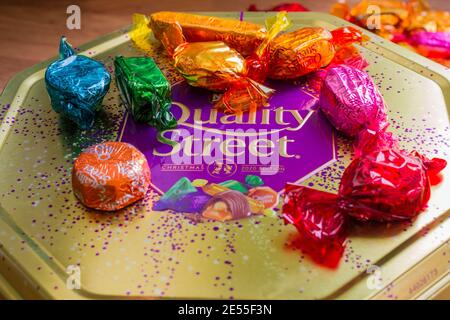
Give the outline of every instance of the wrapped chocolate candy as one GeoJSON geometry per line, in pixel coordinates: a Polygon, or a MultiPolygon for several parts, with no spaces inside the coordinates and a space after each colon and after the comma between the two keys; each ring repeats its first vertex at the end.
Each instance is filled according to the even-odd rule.
{"type": "Polygon", "coordinates": [[[266,87],[246,76],[247,68],[244,58],[237,52],[230,48],[224,42],[197,42],[179,46],[176,50],[174,56],[174,65],[190,85],[205,88],[214,91],[221,92],[225,91],[220,100],[216,103],[216,107],[221,110],[228,113],[240,112],[249,110],[253,110],[262,105],[266,105],[269,98],[274,91],[266,87]]]}
{"type": "MultiPolygon", "coordinates": [[[[266,105],[269,98],[273,91],[260,84],[266,77],[268,69],[269,44],[278,33],[288,27],[290,23],[285,12],[277,13],[276,18],[267,20],[268,30],[266,36],[253,53],[245,59],[240,53],[230,47],[224,42],[220,41],[198,42],[188,42],[183,33],[180,25],[177,21],[166,25],[164,29],[170,29],[162,38],[162,42],[168,53],[173,58],[175,67],[183,76],[190,85],[224,93],[216,103],[217,108],[227,113],[237,113],[255,109],[262,105],[266,105]]],[[[142,21],[135,25],[130,35],[135,43],[139,46],[142,41],[143,27],[142,20],[136,17],[135,21],[142,21]]]]}
{"type": "MultiPolygon", "coordinates": [[[[416,216],[425,208],[430,196],[430,178],[440,172],[446,165],[445,160],[435,158],[430,160],[416,153],[409,154],[405,151],[395,148],[391,148],[384,146],[354,159],[344,172],[341,181],[338,196],[323,197],[323,199],[333,199],[333,204],[327,207],[363,221],[377,221],[382,222],[410,220],[416,216]]],[[[297,210],[303,211],[305,215],[312,208],[319,208],[322,203],[320,198],[324,196],[323,192],[297,185],[296,190],[308,189],[307,197],[303,192],[302,205],[297,206],[297,210]]],[[[285,207],[286,213],[290,215],[289,207],[285,207]]]]}
{"type": "Polygon", "coordinates": [[[159,130],[165,130],[176,126],[176,120],[170,111],[171,103],[171,88],[170,84],[156,64],[153,59],[146,57],[127,57],[117,56],[114,61],[116,80],[122,99],[135,121],[147,123],[159,130]]]}
{"type": "Polygon", "coordinates": [[[266,31],[264,27],[258,24],[230,19],[176,12],[158,12],[150,15],[149,26],[154,33],[155,37],[163,43],[169,38],[173,38],[174,23],[179,26],[182,34],[187,42],[196,42],[219,41],[223,42],[240,53],[242,56],[247,56],[253,53],[260,45],[266,37],[266,31]]]}
{"type": "Polygon", "coordinates": [[[285,221],[295,226],[299,233],[300,238],[296,239],[295,244],[297,246],[319,264],[334,268],[338,265],[345,247],[347,216],[337,207],[337,196],[333,194],[291,184],[287,184],[285,188],[284,201],[282,209],[285,221]]]}
{"type": "Polygon", "coordinates": [[[353,43],[366,41],[367,37],[360,31],[352,27],[345,27],[334,30],[330,32],[324,28],[318,27],[305,27],[292,32],[283,34],[274,39],[270,49],[270,55],[269,78],[278,79],[293,79],[315,71],[328,65],[333,59],[338,48],[349,45],[353,43]]]}
{"type": "Polygon", "coordinates": [[[103,64],[85,56],[76,54],[72,48],[67,42],[65,37],[62,37],[60,43],[60,59],[52,63],[47,69],[45,75],[45,81],[48,93],[51,99],[52,109],[73,121],[82,129],[88,129],[93,125],[96,112],[100,109],[102,101],[109,89],[111,77],[103,64]]]}
{"type": "MultiPolygon", "coordinates": [[[[435,159],[425,162],[419,157],[409,154],[402,150],[391,148],[385,148],[374,151],[366,155],[356,158],[345,171],[341,181],[339,192],[340,202],[339,207],[349,215],[359,220],[382,221],[380,222],[391,221],[411,220],[425,208],[430,196],[430,178],[429,167],[435,168],[443,164],[441,159],[435,159]]],[[[440,169],[432,172],[433,175],[444,168],[445,164],[440,169]]]]}
{"type": "Polygon", "coordinates": [[[119,210],[144,197],[150,184],[150,170],[145,156],[138,150],[130,144],[119,142],[106,142],[97,145],[91,146],[81,153],[74,163],[72,171],[72,185],[74,193],[81,202],[86,206],[97,210],[110,211],[119,210]]]}
{"type": "Polygon", "coordinates": [[[329,69],[323,81],[320,92],[319,105],[321,109],[335,128],[350,137],[356,137],[358,133],[364,129],[380,130],[387,126],[387,121],[386,108],[382,97],[377,88],[368,74],[356,68],[341,65],[329,69]]]}
{"type": "MultiPolygon", "coordinates": [[[[430,182],[446,165],[446,161],[441,159],[429,159],[415,152],[410,154],[396,147],[392,147],[392,143],[379,141],[371,145],[374,149],[365,154],[358,152],[359,156],[354,159],[344,172],[337,195],[301,186],[287,184],[283,208],[283,216],[286,222],[294,224],[301,236],[297,244],[318,263],[336,267],[343,253],[346,234],[346,226],[352,218],[362,221],[392,222],[397,221],[409,221],[415,217],[425,208],[430,196],[430,182]]],[[[367,133],[374,136],[372,142],[383,137],[376,137],[379,133],[372,131],[367,133]]]]}

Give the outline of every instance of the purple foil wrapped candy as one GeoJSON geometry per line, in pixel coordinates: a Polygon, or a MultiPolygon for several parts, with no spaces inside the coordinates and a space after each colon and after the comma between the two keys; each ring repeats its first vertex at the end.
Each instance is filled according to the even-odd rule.
{"type": "Polygon", "coordinates": [[[335,128],[350,137],[356,137],[358,133],[365,129],[369,129],[379,131],[387,126],[387,121],[386,108],[382,97],[369,75],[363,71],[347,66],[341,65],[329,69],[321,87],[319,105],[321,109],[335,128]]]}

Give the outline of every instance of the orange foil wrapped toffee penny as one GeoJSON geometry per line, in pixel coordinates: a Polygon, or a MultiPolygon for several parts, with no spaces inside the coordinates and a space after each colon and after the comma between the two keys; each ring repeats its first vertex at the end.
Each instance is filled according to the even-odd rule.
{"type": "Polygon", "coordinates": [[[72,173],[72,185],[74,193],[81,202],[86,206],[97,210],[110,211],[119,210],[144,197],[149,186],[150,182],[150,170],[146,158],[140,151],[130,144],[121,142],[106,142],[89,147],[81,153],[74,163],[72,173]]]}

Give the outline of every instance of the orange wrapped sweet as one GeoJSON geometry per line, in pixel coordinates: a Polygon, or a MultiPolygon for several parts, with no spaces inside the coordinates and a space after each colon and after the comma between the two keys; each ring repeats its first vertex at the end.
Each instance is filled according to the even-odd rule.
{"type": "Polygon", "coordinates": [[[283,34],[274,39],[271,45],[269,73],[269,78],[278,79],[293,79],[315,71],[328,65],[333,59],[338,48],[352,44],[352,43],[365,41],[368,38],[362,32],[352,27],[345,27],[334,30],[330,32],[324,28],[318,27],[306,27],[292,32],[283,34]]]}
{"type": "Polygon", "coordinates": [[[224,112],[231,113],[242,111],[253,110],[262,105],[266,105],[269,98],[274,91],[247,77],[248,69],[246,61],[239,53],[229,47],[225,43],[218,41],[213,41],[209,42],[198,42],[182,44],[176,48],[173,58],[175,67],[191,86],[206,88],[213,91],[225,92],[216,104],[216,107],[224,112]]]}
{"type": "Polygon", "coordinates": [[[110,211],[118,210],[144,197],[149,186],[150,182],[150,170],[146,158],[140,151],[130,144],[121,142],[107,142],[92,146],[81,153],[74,163],[72,173],[72,185],[74,193],[81,202],[86,206],[97,210],[110,211]]]}
{"type": "Polygon", "coordinates": [[[177,24],[187,42],[222,41],[232,48],[238,51],[241,55],[246,56],[252,54],[266,37],[266,29],[261,25],[243,21],[207,16],[176,12],[158,12],[150,15],[149,26],[157,39],[164,42],[173,28],[173,24],[177,24]]]}

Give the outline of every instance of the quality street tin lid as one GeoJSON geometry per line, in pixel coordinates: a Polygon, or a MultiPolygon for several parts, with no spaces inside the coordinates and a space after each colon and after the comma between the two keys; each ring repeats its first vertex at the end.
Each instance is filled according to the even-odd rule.
{"type": "MultiPolygon", "coordinates": [[[[212,111],[208,97],[200,90],[186,87],[156,44],[146,53],[153,57],[173,85],[174,113],[181,121],[177,131],[165,132],[159,137],[148,127],[136,124],[126,116],[116,86],[112,86],[104,101],[104,109],[91,132],[81,131],[52,111],[45,90],[43,74],[47,62],[18,75],[7,87],[1,98],[0,171],[5,182],[0,185],[0,271],[0,291],[8,296],[58,298],[287,298],[291,299],[324,298],[412,297],[422,290],[420,277],[431,273],[428,282],[438,281],[449,262],[442,257],[449,235],[448,211],[450,206],[447,197],[450,187],[447,168],[442,182],[434,187],[428,210],[410,225],[358,226],[353,230],[341,265],[335,270],[319,267],[291,245],[296,235],[295,229],[276,218],[260,215],[232,222],[197,221],[178,213],[152,211],[153,203],[182,178],[232,183],[246,187],[247,175],[260,177],[268,187],[279,192],[286,181],[299,182],[314,188],[336,191],[340,176],[352,157],[349,142],[333,132],[328,124],[315,109],[316,97],[306,86],[274,83],[278,90],[270,105],[250,118],[229,117],[212,111]],[[75,199],[70,186],[70,172],[73,160],[86,146],[107,140],[122,140],[136,145],[150,159],[154,188],[142,202],[112,214],[102,214],[85,208],[75,199]],[[436,270],[420,269],[421,263],[431,257],[436,270]],[[247,166],[248,158],[239,160],[238,153],[250,154],[254,151],[252,166],[247,166]],[[264,139],[271,134],[278,135],[273,146],[264,139]],[[412,280],[406,271],[413,267],[418,278],[412,280]],[[194,154],[206,152],[209,161],[194,154]],[[279,153],[279,162],[273,158],[271,152],[279,153]],[[175,139],[176,144],[167,144],[167,138],[175,139]],[[231,162],[225,161],[232,153],[231,162]],[[261,167],[271,167],[266,172],[261,167]]],[[[370,63],[369,71],[388,104],[391,127],[405,148],[415,148],[428,155],[449,159],[448,120],[449,91],[448,72],[435,63],[371,35],[372,39],[362,51],[370,63]]],[[[143,54],[134,48],[126,34],[119,32],[94,41],[84,47],[84,53],[102,61],[111,71],[115,55],[133,56],[143,54]]],[[[332,29],[347,23],[323,13],[290,14],[295,28],[308,25],[320,25],[332,29]]],[[[243,19],[263,23],[266,14],[246,13],[243,19]]],[[[213,14],[237,18],[239,13],[213,14]]]]}

